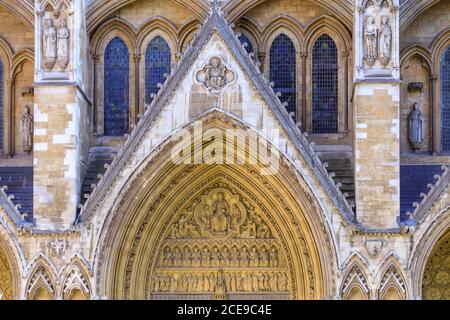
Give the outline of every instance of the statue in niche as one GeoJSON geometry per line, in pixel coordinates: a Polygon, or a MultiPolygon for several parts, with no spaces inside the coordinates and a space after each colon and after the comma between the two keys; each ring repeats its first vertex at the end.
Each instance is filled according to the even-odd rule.
{"type": "Polygon", "coordinates": [[[21,131],[22,145],[24,152],[28,153],[29,154],[32,152],[33,148],[33,117],[28,106],[24,106],[24,112],[21,117],[21,131]]]}
{"type": "Polygon", "coordinates": [[[412,147],[414,151],[418,152],[422,146],[424,142],[424,116],[420,104],[416,102],[413,107],[409,115],[409,120],[408,118],[409,126],[409,137],[412,147]]]}
{"type": "Polygon", "coordinates": [[[55,65],[57,57],[57,32],[52,19],[48,18],[44,20],[43,39],[43,61],[44,67],[47,71],[51,71],[55,65]]]}
{"type": "Polygon", "coordinates": [[[69,61],[69,40],[70,34],[69,30],[67,26],[67,20],[65,19],[61,19],[60,24],[60,26],[57,33],[58,43],[57,41],[58,47],[58,64],[63,71],[67,68],[69,61]]]}
{"type": "Polygon", "coordinates": [[[217,194],[217,199],[214,203],[212,208],[211,221],[211,230],[215,232],[228,232],[230,225],[230,216],[229,214],[230,208],[225,198],[224,194],[221,192],[217,194]]]}
{"type": "Polygon", "coordinates": [[[382,23],[380,29],[380,60],[383,65],[386,66],[388,65],[391,59],[392,45],[392,31],[391,27],[389,23],[389,19],[387,16],[383,16],[382,19],[382,23]]]}
{"type": "Polygon", "coordinates": [[[377,58],[377,27],[375,21],[375,17],[369,16],[367,19],[364,30],[364,36],[365,56],[365,60],[369,67],[373,66],[377,58]]]}

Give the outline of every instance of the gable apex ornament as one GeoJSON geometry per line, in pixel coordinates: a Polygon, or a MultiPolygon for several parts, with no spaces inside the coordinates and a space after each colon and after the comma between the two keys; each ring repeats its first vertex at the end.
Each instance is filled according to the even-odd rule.
{"type": "Polygon", "coordinates": [[[211,94],[216,96],[221,95],[224,89],[228,84],[232,83],[235,79],[235,73],[231,70],[223,63],[221,58],[217,56],[214,56],[209,59],[207,64],[203,68],[203,69],[197,72],[196,76],[196,80],[204,86],[211,94]]]}

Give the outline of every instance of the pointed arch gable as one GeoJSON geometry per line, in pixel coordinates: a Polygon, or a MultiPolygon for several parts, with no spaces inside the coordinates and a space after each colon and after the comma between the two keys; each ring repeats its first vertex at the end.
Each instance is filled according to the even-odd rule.
{"type": "Polygon", "coordinates": [[[349,257],[344,265],[344,275],[341,286],[340,291],[341,297],[345,300],[349,299],[368,300],[370,299],[370,295],[369,276],[367,272],[368,265],[366,261],[360,254],[355,252],[349,257]]]}
{"type": "MultiPolygon", "coordinates": [[[[163,212],[158,213],[164,221],[165,214],[170,214],[171,209],[177,202],[173,197],[185,199],[184,193],[195,188],[196,183],[203,183],[203,178],[210,175],[231,181],[239,176],[247,176],[247,182],[242,181],[235,185],[252,184],[251,190],[261,190],[265,188],[256,180],[252,176],[257,175],[254,169],[249,168],[246,174],[245,170],[229,169],[212,166],[190,172],[187,166],[173,166],[170,161],[171,139],[166,139],[168,145],[158,147],[159,153],[152,156],[142,162],[141,169],[134,170],[135,174],[131,175],[126,186],[122,187],[121,194],[112,205],[110,212],[101,232],[101,238],[98,243],[95,258],[96,272],[100,281],[96,288],[109,288],[103,294],[113,298],[133,297],[148,298],[145,285],[149,280],[143,281],[143,273],[135,268],[149,259],[144,257],[157,245],[142,244],[145,240],[136,243],[134,239],[153,238],[160,230],[149,231],[145,228],[153,223],[145,221],[157,213],[148,214],[156,210],[155,206],[165,208],[163,212]],[[138,213],[137,207],[149,208],[147,213],[138,213]],[[137,183],[142,186],[142,193],[131,187],[137,183]],[[116,252],[131,252],[130,258],[122,256],[116,252]],[[130,297],[122,290],[130,286],[130,297]],[[97,266],[110,266],[107,271],[97,266]],[[105,278],[109,274],[119,278],[105,278]],[[172,187],[176,188],[171,193],[167,191],[172,187]],[[151,250],[144,254],[142,250],[151,250]],[[126,273],[129,277],[121,278],[126,273]],[[168,202],[164,205],[159,201],[168,202]],[[130,197],[135,200],[129,202],[130,197]],[[135,222],[137,218],[142,222],[135,222]],[[186,182],[192,187],[187,187],[186,182]],[[156,201],[153,205],[151,201],[156,201]]],[[[316,204],[311,196],[299,197],[301,190],[295,192],[296,202],[301,202],[302,209],[291,208],[286,204],[279,214],[285,216],[286,222],[276,225],[288,225],[292,223],[299,226],[291,231],[299,238],[298,244],[304,249],[298,249],[301,253],[311,247],[311,236],[305,235],[310,232],[321,234],[326,232],[316,240],[322,244],[313,245],[316,249],[309,253],[312,267],[308,273],[313,272],[308,276],[299,270],[305,267],[294,266],[297,282],[293,297],[315,299],[332,297],[334,293],[331,266],[335,264],[336,253],[329,226],[324,228],[324,222],[311,222],[307,228],[303,221],[294,223],[296,213],[313,211],[304,218],[310,220],[323,219],[316,204]],[[299,283],[312,283],[318,280],[321,284],[313,284],[315,293],[305,288],[298,287],[299,283]],[[323,263],[318,267],[317,262],[326,260],[331,262],[323,263]],[[288,218],[290,211],[294,216],[288,218]],[[299,233],[305,232],[302,237],[299,233]]],[[[231,119],[225,121],[223,113],[218,110],[211,112],[208,122],[212,128],[218,128],[225,133],[231,119]]],[[[272,185],[266,193],[272,193],[275,198],[281,196],[281,186],[272,185]]],[[[292,181],[288,183],[289,188],[297,189],[302,183],[292,181]]],[[[285,172],[278,179],[284,180],[296,175],[285,172]]],[[[232,121],[242,129],[245,128],[236,120],[232,121]]],[[[281,201],[283,197],[272,200],[271,204],[281,201]]],[[[273,183],[283,183],[266,181],[266,188],[273,183]]],[[[164,226],[169,222],[160,221],[164,226]]],[[[291,193],[285,189],[286,194],[291,193]]],[[[291,261],[297,261],[296,257],[291,261]]],[[[293,199],[294,195],[288,198],[293,199]]]]}
{"type": "Polygon", "coordinates": [[[404,273],[406,269],[404,264],[401,261],[395,254],[396,253],[391,252],[384,260],[381,264],[379,268],[378,275],[378,299],[384,300],[389,299],[402,300],[406,300],[408,297],[407,293],[409,292],[408,289],[407,278],[404,273]]]}
{"type": "Polygon", "coordinates": [[[61,273],[64,274],[62,284],[62,298],[66,300],[71,299],[75,292],[75,290],[79,290],[82,295],[88,300],[92,297],[92,289],[90,281],[90,277],[92,274],[88,265],[84,259],[78,254],[75,254],[70,261],[66,268],[61,273]]]}
{"type": "Polygon", "coordinates": [[[39,254],[29,265],[28,270],[29,277],[26,286],[26,297],[31,300],[41,298],[45,299],[49,299],[53,300],[57,298],[57,283],[59,278],[58,273],[55,267],[51,261],[45,256],[43,254],[39,254]]]}

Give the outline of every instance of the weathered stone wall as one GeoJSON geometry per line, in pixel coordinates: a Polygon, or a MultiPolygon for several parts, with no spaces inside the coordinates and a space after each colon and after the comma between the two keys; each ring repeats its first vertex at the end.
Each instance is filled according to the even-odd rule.
{"type": "Polygon", "coordinates": [[[79,191],[80,171],[80,128],[81,106],[77,98],[77,90],[75,86],[36,86],[35,91],[35,104],[34,108],[35,122],[34,178],[34,214],[39,227],[52,229],[71,225],[75,217],[79,191]]]}
{"type": "Polygon", "coordinates": [[[12,49],[16,52],[24,48],[34,48],[34,34],[33,30],[31,30],[13,14],[0,6],[0,36],[8,42],[12,49]]]}
{"type": "Polygon", "coordinates": [[[172,23],[178,28],[191,21],[193,18],[192,14],[185,9],[173,2],[169,5],[167,1],[159,0],[139,0],[124,8],[118,11],[118,16],[128,22],[137,29],[153,18],[159,17],[163,17],[172,23]]]}
{"type": "Polygon", "coordinates": [[[324,14],[333,15],[332,12],[308,0],[276,0],[264,2],[244,15],[256,23],[261,27],[264,27],[271,22],[272,22],[274,17],[283,16],[288,16],[296,20],[304,26],[308,25],[315,18],[324,14]]]}

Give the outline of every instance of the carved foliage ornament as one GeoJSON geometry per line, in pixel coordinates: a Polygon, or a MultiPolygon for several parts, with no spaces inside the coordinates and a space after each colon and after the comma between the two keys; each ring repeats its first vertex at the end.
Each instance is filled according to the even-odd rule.
{"type": "Polygon", "coordinates": [[[235,77],[235,73],[233,71],[229,70],[227,66],[223,63],[221,57],[215,56],[210,58],[208,62],[203,69],[196,73],[196,80],[202,84],[209,92],[211,94],[216,96],[221,94],[227,85],[234,81],[235,77]]]}

